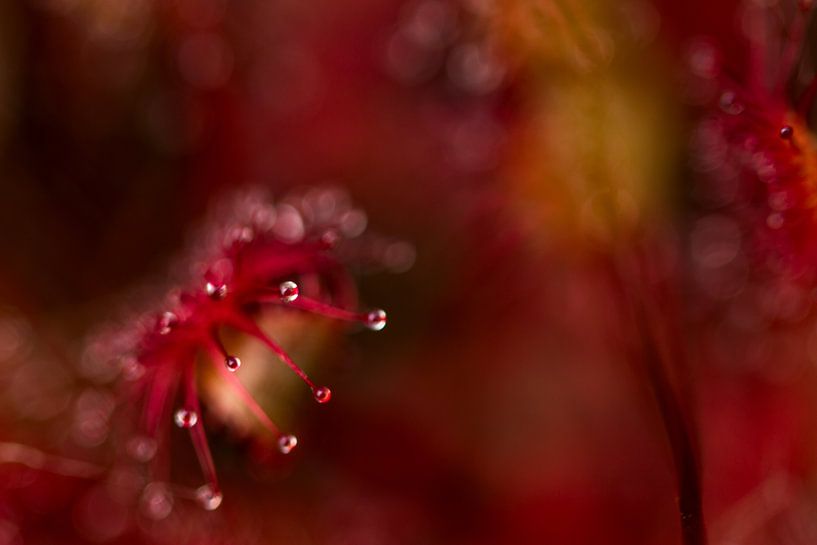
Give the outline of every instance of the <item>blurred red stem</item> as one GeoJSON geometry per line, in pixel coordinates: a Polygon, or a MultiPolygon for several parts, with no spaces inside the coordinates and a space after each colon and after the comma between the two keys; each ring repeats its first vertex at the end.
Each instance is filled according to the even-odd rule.
{"type": "Polygon", "coordinates": [[[621,262],[614,263],[615,276],[633,318],[633,323],[639,344],[637,353],[657,405],[664,430],[671,450],[677,483],[678,495],[678,505],[683,545],[707,545],[706,527],[704,519],[698,447],[679,388],[674,386],[670,374],[670,363],[670,358],[672,347],[667,345],[667,335],[677,335],[677,328],[666,316],[666,310],[660,309],[652,294],[644,267],[639,258],[635,257],[630,270],[621,262]]]}
{"type": "Polygon", "coordinates": [[[644,367],[658,407],[665,432],[671,448],[678,486],[678,503],[683,545],[706,545],[707,541],[703,512],[698,448],[685,415],[684,407],[666,372],[666,367],[645,309],[639,305],[635,306],[636,322],[642,342],[644,367]]]}

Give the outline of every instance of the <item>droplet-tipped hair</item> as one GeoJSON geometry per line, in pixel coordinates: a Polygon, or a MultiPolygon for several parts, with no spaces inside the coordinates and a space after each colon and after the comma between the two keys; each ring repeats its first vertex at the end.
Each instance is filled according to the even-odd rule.
{"type": "Polygon", "coordinates": [[[162,306],[132,321],[111,342],[121,363],[122,376],[142,413],[137,430],[129,442],[132,460],[148,464],[148,480],[157,482],[153,473],[159,457],[154,455],[165,441],[161,433],[171,422],[189,433],[205,482],[193,495],[205,510],[214,510],[222,503],[222,494],[206,436],[197,387],[201,354],[243,402],[285,455],[298,445],[296,436],[280,431],[238,379],[236,372],[253,361],[242,361],[241,355],[228,352],[219,336],[224,328],[237,330],[260,341],[306,384],[317,403],[328,403],[334,394],[327,386],[316,384],[276,341],[256,323],[255,316],[274,306],[360,324],[375,331],[386,325],[385,311],[356,309],[356,291],[346,265],[359,259],[369,266],[377,257],[366,256],[367,248],[384,246],[383,239],[364,235],[365,213],[352,207],[346,194],[336,189],[315,189],[287,197],[276,205],[259,192],[244,193],[230,203],[222,203],[222,209],[183,267],[186,289],[173,288],[162,306]]]}

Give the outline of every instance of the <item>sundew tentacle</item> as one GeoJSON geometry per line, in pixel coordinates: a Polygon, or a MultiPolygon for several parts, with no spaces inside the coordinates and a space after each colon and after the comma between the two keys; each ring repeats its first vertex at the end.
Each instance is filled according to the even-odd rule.
{"type": "Polygon", "coordinates": [[[228,353],[218,333],[227,326],[260,340],[306,383],[317,403],[327,403],[333,395],[329,387],[317,385],[274,339],[256,324],[255,314],[264,311],[271,296],[281,306],[346,321],[360,322],[376,331],[386,325],[384,311],[357,312],[356,290],[347,269],[349,255],[370,267],[376,259],[375,249],[390,242],[363,233],[367,221],[364,213],[352,207],[343,193],[333,189],[318,189],[288,197],[278,205],[271,204],[261,193],[250,193],[236,199],[223,215],[214,219],[177,274],[178,279],[152,311],[137,316],[109,340],[112,359],[121,360],[125,394],[142,402],[139,433],[128,440],[130,459],[146,465],[148,485],[142,497],[146,513],[157,519],[168,515],[176,486],[170,483],[169,441],[163,437],[171,423],[188,431],[206,483],[191,495],[207,510],[217,509],[223,499],[206,435],[196,380],[199,353],[209,355],[222,377],[275,440],[281,453],[291,452],[299,442],[294,435],[282,433],[235,376],[242,364],[239,354],[228,353]]]}
{"type": "Polygon", "coordinates": [[[237,318],[234,325],[244,332],[254,337],[263,343],[279,357],[310,389],[314,396],[318,388],[301,367],[297,365],[285,350],[265,333],[255,322],[250,319],[244,318],[237,318]]]}
{"type": "Polygon", "coordinates": [[[278,438],[283,435],[274,423],[236,376],[219,361],[219,352],[210,350],[211,360],[215,368],[230,385],[232,389],[241,399],[261,424],[273,437],[278,438]]]}
{"type": "Polygon", "coordinates": [[[183,407],[177,410],[174,417],[176,425],[188,430],[208,489],[211,493],[211,501],[204,506],[216,504],[210,510],[215,509],[220,503],[220,492],[215,467],[205,433],[203,423],[201,419],[201,411],[198,397],[196,379],[196,362],[191,359],[184,370],[182,379],[184,392],[183,397],[183,407]],[[217,504],[215,499],[218,495],[217,504]]]}
{"type": "Polygon", "coordinates": [[[386,313],[381,309],[376,309],[366,312],[355,312],[311,298],[299,296],[299,286],[290,280],[282,283],[277,291],[273,291],[259,296],[259,302],[273,304],[282,304],[314,314],[337,320],[361,323],[370,329],[377,331],[385,327],[387,319],[386,313]]]}

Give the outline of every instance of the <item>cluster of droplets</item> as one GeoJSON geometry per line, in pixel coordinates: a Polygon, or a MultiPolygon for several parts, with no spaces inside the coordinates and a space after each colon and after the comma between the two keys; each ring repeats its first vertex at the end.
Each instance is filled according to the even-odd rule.
{"type": "Polygon", "coordinates": [[[703,121],[693,135],[693,166],[700,175],[701,182],[696,190],[696,197],[708,208],[730,207],[751,233],[754,245],[753,253],[775,269],[788,269],[800,275],[803,267],[813,269],[813,258],[817,257],[817,207],[813,204],[817,191],[817,147],[804,121],[796,112],[789,110],[784,102],[766,97],[748,97],[728,89],[720,95],[719,113],[703,121]]]}
{"type": "Polygon", "coordinates": [[[745,18],[763,18],[764,33],[747,36],[761,59],[774,60],[774,66],[751,66],[746,81],[734,81],[712,41],[696,40],[690,47],[689,65],[696,80],[690,103],[710,106],[692,136],[692,168],[697,176],[692,195],[698,213],[693,217],[686,251],[693,284],[702,296],[691,306],[693,317],[709,330],[714,322],[718,327],[703,333],[702,349],[712,361],[775,381],[789,379],[804,363],[817,361],[817,331],[814,327],[814,288],[817,272],[817,146],[806,122],[817,88],[817,77],[797,99],[788,94],[800,50],[803,27],[811,3],[803,3],[792,21],[775,11],[784,7],[783,3],[755,4],[745,18]],[[779,39],[761,43],[762,36],[772,36],[781,20],[787,24],[779,39]],[[775,366],[767,365],[774,354],[775,366]]]}
{"type": "Polygon", "coordinates": [[[817,147],[805,120],[817,90],[817,79],[795,101],[787,92],[788,84],[797,67],[797,52],[801,48],[804,26],[811,5],[802,4],[800,13],[786,14],[776,12],[783,6],[759,5],[745,7],[746,26],[744,30],[759,59],[778,59],[772,67],[770,62],[751,67],[744,81],[735,81],[713,40],[697,38],[688,45],[688,62],[691,78],[687,97],[692,104],[707,106],[708,113],[693,132],[692,147],[692,166],[699,176],[693,195],[705,209],[727,211],[740,225],[747,239],[744,243],[748,259],[767,265],[771,272],[801,275],[808,269],[815,270],[814,264],[817,254],[817,147]],[[765,39],[766,33],[754,32],[761,26],[768,26],[769,36],[780,31],[779,39],[765,39]],[[779,21],[790,19],[782,28],[779,21]]]}
{"type": "Polygon", "coordinates": [[[753,237],[744,224],[725,209],[706,213],[695,219],[691,226],[686,255],[692,282],[697,296],[689,306],[691,320],[700,324],[702,351],[709,360],[734,372],[749,373],[773,382],[789,380],[807,365],[817,364],[817,330],[814,319],[815,299],[813,289],[799,277],[757,269],[753,253],[753,237]],[[774,365],[769,365],[770,358],[774,358],[774,365]]]}
{"type": "Polygon", "coordinates": [[[350,268],[367,272],[404,272],[411,268],[415,259],[415,251],[412,245],[402,240],[367,232],[368,218],[364,210],[354,206],[348,194],[338,187],[329,186],[302,190],[294,190],[276,203],[272,202],[268,193],[262,189],[247,190],[237,197],[219,204],[206,222],[207,228],[196,236],[191,245],[196,261],[192,268],[188,258],[175,266],[176,276],[190,283],[206,277],[205,291],[216,299],[227,297],[229,288],[224,279],[229,276],[229,266],[218,263],[222,249],[251,244],[257,238],[273,238],[285,244],[296,244],[308,241],[319,244],[332,251],[350,268]]]}
{"type": "Polygon", "coordinates": [[[433,133],[449,167],[464,174],[482,173],[495,168],[500,160],[507,135],[502,113],[504,102],[514,80],[508,56],[501,45],[501,40],[491,28],[489,2],[462,0],[413,0],[403,4],[394,24],[383,38],[382,63],[384,72],[396,82],[422,95],[423,108],[418,112],[418,122],[433,124],[425,131],[433,133]],[[452,95],[462,97],[453,108],[450,99],[452,95]]]}
{"type": "Polygon", "coordinates": [[[450,86],[462,93],[479,96],[486,95],[499,89],[506,76],[507,68],[488,39],[478,30],[480,25],[476,21],[484,16],[477,3],[446,0],[418,0],[404,5],[398,22],[384,48],[386,69],[395,79],[408,84],[416,84],[429,81],[442,75],[450,86]]]}
{"type": "Polygon", "coordinates": [[[757,280],[749,278],[750,265],[760,263],[771,276],[801,276],[806,268],[812,268],[813,257],[817,257],[817,210],[812,201],[817,192],[817,153],[806,125],[782,100],[740,92],[728,88],[719,95],[716,113],[700,123],[693,135],[693,167],[699,177],[693,195],[705,214],[697,220],[691,239],[691,255],[697,278],[706,292],[718,299],[727,299],[738,294],[746,282],[757,280]]]}
{"type": "Polygon", "coordinates": [[[797,253],[809,252],[801,261],[811,262],[817,251],[809,248],[809,237],[817,243],[817,208],[814,203],[817,187],[817,149],[805,121],[817,92],[817,76],[796,101],[787,94],[788,83],[797,72],[798,52],[802,49],[806,22],[812,7],[811,2],[800,2],[796,7],[779,4],[748,3],[743,9],[744,33],[759,62],[750,66],[744,81],[735,81],[713,39],[697,38],[688,43],[687,58],[691,79],[687,98],[695,105],[713,104],[710,115],[700,124],[693,137],[693,167],[701,174],[697,197],[703,198],[707,206],[751,209],[742,213],[747,225],[754,224],[755,236],[767,246],[765,253],[779,254],[783,260],[798,259],[797,253]]]}
{"type": "MultiPolygon", "coordinates": [[[[345,192],[331,187],[292,193],[274,205],[262,191],[249,191],[221,204],[208,228],[199,235],[187,260],[177,263],[171,276],[177,283],[194,286],[193,290],[170,289],[159,303],[164,310],[135,313],[124,329],[93,338],[93,346],[107,345],[112,355],[106,359],[117,361],[121,375],[143,410],[137,432],[126,443],[125,449],[130,458],[149,469],[164,441],[158,436],[167,418],[190,435],[207,483],[191,495],[206,510],[216,509],[223,500],[203,427],[197,389],[198,354],[205,354],[258,421],[274,438],[279,452],[289,454],[298,444],[297,436],[280,432],[235,375],[243,367],[240,357],[224,348],[218,330],[226,325],[262,342],[309,387],[317,404],[330,402],[333,394],[329,387],[316,385],[288,354],[256,324],[253,315],[268,307],[288,308],[337,320],[359,323],[373,331],[383,330],[388,319],[382,308],[363,311],[349,310],[355,303],[355,291],[346,268],[347,261],[372,261],[371,249],[400,244],[404,251],[400,263],[385,263],[385,269],[404,270],[413,260],[413,250],[403,243],[364,234],[367,224],[366,214],[353,206],[345,192]],[[182,401],[167,415],[177,395],[182,401]]],[[[149,477],[142,498],[143,509],[153,518],[163,518],[172,508],[172,488],[149,477]]]]}

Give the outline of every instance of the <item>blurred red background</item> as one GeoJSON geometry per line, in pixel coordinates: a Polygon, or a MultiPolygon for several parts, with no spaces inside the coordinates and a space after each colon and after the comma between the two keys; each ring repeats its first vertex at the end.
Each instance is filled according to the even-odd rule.
{"type": "MultiPolygon", "coordinates": [[[[0,544],[138,543],[435,544],[682,544],[683,483],[700,479],[708,542],[726,545],[817,543],[815,470],[815,374],[814,285],[776,269],[752,252],[754,225],[743,223],[757,192],[719,201],[709,194],[741,176],[710,167],[714,146],[700,128],[714,114],[726,85],[741,86],[756,76],[758,50],[778,64],[788,43],[797,45],[796,71],[774,98],[790,111],[812,75],[810,12],[793,1],[704,2],[560,0],[356,0],[315,2],[196,0],[14,0],[0,3],[0,440],[0,544]],[[269,323],[286,331],[285,347],[334,390],[331,404],[314,406],[289,374],[262,371],[257,392],[266,411],[296,431],[302,444],[286,458],[258,438],[258,430],[220,414],[217,387],[205,398],[205,421],[224,492],[223,505],[210,513],[178,493],[158,518],[130,500],[144,489],[120,458],[124,436],[115,376],[101,375],[82,362],[89,340],[138,290],[160,282],[214,206],[253,186],[276,194],[328,185],[345,189],[366,212],[370,228],[407,243],[410,270],[357,275],[362,301],[387,308],[390,324],[381,334],[344,334],[318,320],[271,317],[269,323]],[[672,422],[660,410],[664,394],[680,407],[696,475],[681,475],[672,422]],[[670,389],[662,393],[650,372],[666,373],[670,389]],[[804,21],[802,44],[793,28],[798,16],[804,21]],[[651,367],[649,351],[656,346],[661,365],[651,367]]],[[[173,478],[188,485],[201,479],[188,438],[173,430],[173,478]]],[[[804,174],[807,208],[816,173],[804,174]]],[[[810,226],[799,224],[797,236],[812,241],[810,226]]]]}

